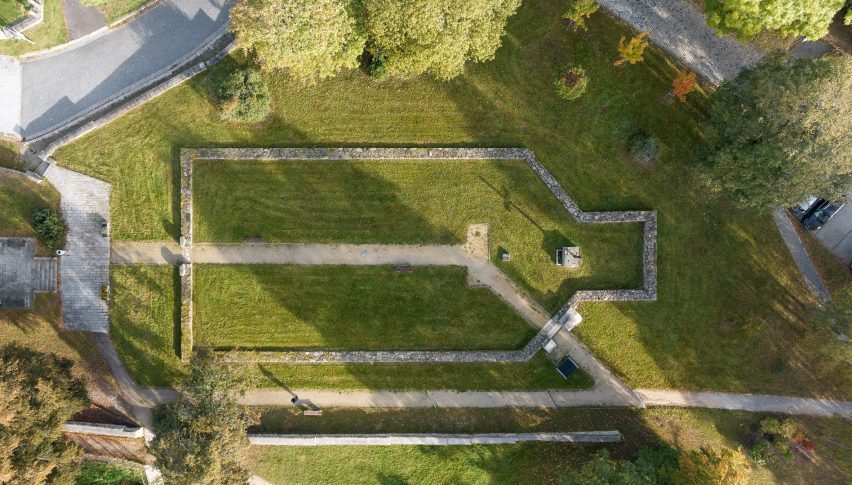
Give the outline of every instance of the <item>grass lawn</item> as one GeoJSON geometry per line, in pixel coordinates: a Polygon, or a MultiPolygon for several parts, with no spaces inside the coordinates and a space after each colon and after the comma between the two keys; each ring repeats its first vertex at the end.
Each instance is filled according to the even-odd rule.
{"type": "Polygon", "coordinates": [[[193,330],[196,345],[225,349],[308,350],[448,350],[463,349],[478,350],[519,349],[537,332],[488,288],[470,288],[467,283],[467,270],[462,267],[416,267],[412,273],[396,273],[392,266],[356,267],[352,266],[224,265],[195,265],[195,296],[193,330]]]}
{"type": "MultiPolygon", "coordinates": [[[[48,183],[37,184],[21,175],[14,175],[6,173],[0,173],[0,237],[29,237],[38,239],[31,222],[32,212],[38,208],[49,207],[59,212],[60,194],[48,183]]],[[[49,251],[38,241],[37,250],[37,255],[48,255],[49,251]]]]}
{"type": "MultiPolygon", "coordinates": [[[[526,364],[409,364],[391,365],[369,364],[299,364],[295,365],[271,364],[251,366],[252,383],[259,387],[277,387],[282,385],[299,389],[447,389],[470,390],[476,389],[495,390],[518,389],[587,388],[593,384],[592,379],[581,371],[566,381],[555,370],[554,366],[542,354],[526,364]]],[[[178,358],[179,338],[179,317],[175,306],[179,285],[176,268],[164,266],[141,266],[117,267],[111,269],[111,333],[119,354],[136,380],[144,386],[171,386],[187,371],[178,358]]]]}
{"type": "Polygon", "coordinates": [[[27,3],[20,0],[0,0],[0,26],[7,25],[25,14],[27,3]]]}
{"type": "MultiPolygon", "coordinates": [[[[624,442],[606,447],[614,457],[632,459],[641,446],[657,447],[664,442],[689,450],[705,447],[749,448],[752,433],[766,415],[741,412],[674,409],[496,409],[326,410],[322,417],[306,419],[289,409],[269,408],[260,410],[261,425],[253,431],[268,433],[318,433],[441,432],[446,433],[572,431],[618,429],[623,433],[624,442]]],[[[436,483],[550,483],[556,481],[561,471],[577,468],[598,450],[598,446],[531,443],[514,446],[441,447],[394,446],[390,447],[286,447],[253,447],[253,470],[262,477],[273,482],[295,479],[311,483],[436,483]]],[[[849,454],[850,421],[841,419],[796,418],[815,445],[815,460],[798,457],[789,462],[777,462],[762,466],[753,464],[751,483],[847,483],[851,474],[849,454]]]]}
{"type": "Polygon", "coordinates": [[[67,42],[67,34],[63,14],[61,0],[44,0],[44,19],[42,23],[24,32],[24,33],[34,44],[21,40],[6,40],[0,41],[0,55],[17,56],[32,51],[44,49],[67,42]]]}
{"type": "MultiPolygon", "coordinates": [[[[63,165],[111,182],[113,236],[120,240],[161,240],[175,238],[178,231],[177,162],[181,146],[426,145],[523,146],[530,147],[584,210],[655,209],[659,217],[658,259],[659,300],[652,303],[604,303],[583,305],[584,321],[576,331],[585,344],[631,386],[640,387],[744,391],[845,398],[852,396],[852,377],[825,348],[834,336],[812,324],[814,299],[808,294],[768,213],[739,210],[695,186],[689,164],[700,138],[707,101],[701,93],[692,94],[686,104],[666,99],[676,67],[656,49],[649,49],[640,65],[613,67],[619,37],[633,34],[602,11],[591,17],[588,32],[572,32],[562,18],[564,1],[526,2],[508,22],[508,33],[493,61],[468,66],[464,75],[447,83],[429,79],[377,82],[356,70],[310,87],[276,76],[268,77],[274,112],[267,122],[251,125],[222,122],[206,91],[205,77],[196,78],[59,151],[55,156],[63,165]],[[652,168],[639,167],[626,159],[626,140],[639,129],[659,136],[663,152],[652,168]],[[591,80],[583,98],[565,103],[553,93],[552,80],[568,66],[582,64],[591,80]]],[[[229,69],[233,61],[225,61],[215,69],[229,69]]]]}
{"type": "Polygon", "coordinates": [[[75,364],[72,369],[72,373],[86,381],[90,399],[95,403],[108,407],[114,407],[115,391],[112,375],[97,349],[89,333],[60,330],[59,325],[60,303],[57,294],[36,294],[34,306],[31,310],[14,310],[6,309],[0,310],[0,346],[14,343],[40,352],[51,353],[72,360],[75,364]]]}
{"type": "Polygon", "coordinates": [[[468,224],[488,223],[491,259],[547,308],[554,311],[577,289],[636,288],[642,283],[642,233],[639,224],[587,225],[576,223],[526,164],[519,161],[436,161],[320,162],[286,161],[248,162],[204,161],[194,164],[194,238],[204,242],[242,242],[246,236],[260,236],[269,242],[463,244],[468,224]],[[573,244],[583,248],[583,266],[568,271],[553,264],[555,248],[573,244]],[[510,251],[510,263],[499,262],[499,251],[510,251]]]}

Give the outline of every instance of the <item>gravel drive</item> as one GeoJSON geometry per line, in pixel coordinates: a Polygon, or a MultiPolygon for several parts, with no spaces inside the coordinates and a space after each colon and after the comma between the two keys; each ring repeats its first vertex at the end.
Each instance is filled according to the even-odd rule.
{"type": "Polygon", "coordinates": [[[640,31],[648,30],[651,41],[708,81],[717,85],[736,76],[740,71],[753,65],[761,59],[762,55],[751,47],[743,45],[729,36],[720,38],[711,27],[707,25],[705,16],[692,6],[681,0],[598,0],[599,3],[623,21],[640,31]]]}

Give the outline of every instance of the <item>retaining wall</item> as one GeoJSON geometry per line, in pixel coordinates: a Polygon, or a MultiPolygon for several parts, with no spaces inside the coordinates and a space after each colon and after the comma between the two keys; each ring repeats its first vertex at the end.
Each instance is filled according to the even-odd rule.
{"type": "Polygon", "coordinates": [[[252,445],[265,446],[376,446],[409,445],[444,446],[463,445],[509,445],[526,442],[601,443],[613,443],[620,442],[622,438],[619,431],[592,431],[586,432],[539,433],[456,434],[361,434],[339,435],[275,435],[249,434],[249,439],[252,445]]]}

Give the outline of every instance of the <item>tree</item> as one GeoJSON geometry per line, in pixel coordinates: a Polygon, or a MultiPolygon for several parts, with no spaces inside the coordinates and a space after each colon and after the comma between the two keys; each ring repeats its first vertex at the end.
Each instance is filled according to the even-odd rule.
{"type": "Polygon", "coordinates": [[[585,92],[588,82],[588,78],[585,71],[582,67],[576,66],[570,69],[563,75],[554,80],[554,87],[558,96],[566,100],[574,100],[580,97],[585,92]]]}
{"type": "Polygon", "coordinates": [[[831,19],[844,6],[844,0],[705,0],[709,25],[715,28],[719,34],[735,34],[743,40],[749,40],[763,30],[776,30],[783,36],[805,36],[811,39],[816,39],[826,36],[831,19]]]}
{"type": "Polygon", "coordinates": [[[600,5],[594,0],[575,0],[570,10],[563,14],[563,18],[567,19],[572,22],[574,31],[581,30],[588,30],[586,20],[599,9],[600,5]]]}
{"type": "Polygon", "coordinates": [[[615,66],[620,66],[626,62],[633,64],[643,61],[644,59],[643,55],[645,50],[649,43],[645,38],[650,33],[647,31],[642,31],[632,38],[629,42],[625,43],[625,38],[623,35],[620,39],[618,49],[620,56],[614,63],[615,66]]]}
{"type": "Polygon", "coordinates": [[[231,10],[230,15],[233,29],[242,48],[255,51],[263,69],[284,69],[292,76],[303,81],[310,82],[330,77],[342,70],[357,67],[359,55],[364,51],[365,39],[355,18],[352,2],[348,0],[240,0],[231,10]]]}
{"type": "Polygon", "coordinates": [[[722,86],[712,95],[709,122],[704,126],[705,144],[697,169],[697,176],[712,190],[725,193],[742,207],[769,208],[780,204],[791,205],[812,194],[828,197],[839,197],[852,183],[852,93],[852,60],[847,56],[794,60],[778,54],[722,86]]]}
{"type": "Polygon", "coordinates": [[[62,248],[65,240],[66,230],[63,220],[55,210],[51,208],[38,208],[33,211],[32,216],[32,223],[35,230],[42,242],[52,251],[62,248]]]}
{"type": "Polygon", "coordinates": [[[372,58],[371,71],[378,78],[389,76],[407,78],[426,73],[433,74],[437,79],[447,80],[460,75],[467,61],[481,62],[492,59],[500,45],[506,22],[519,6],[521,0],[421,0],[417,1],[381,0],[363,0],[365,15],[365,28],[368,38],[367,49],[372,58]]]}
{"type": "Polygon", "coordinates": [[[84,383],[72,377],[71,370],[73,362],[52,354],[45,354],[11,344],[0,349],[0,451],[0,483],[38,484],[47,483],[71,483],[79,470],[78,460],[82,453],[81,449],[63,437],[61,431],[62,425],[76,413],[82,410],[88,401],[84,383]]]}
{"type": "Polygon", "coordinates": [[[216,362],[211,351],[200,349],[193,354],[190,374],[182,383],[181,396],[174,402],[166,406],[157,416],[157,435],[152,444],[151,451],[166,483],[173,484],[222,484],[245,483],[251,475],[246,467],[246,454],[249,444],[245,429],[251,422],[250,418],[237,403],[238,397],[244,395],[247,386],[245,377],[235,368],[226,364],[216,362]]]}
{"type": "Polygon", "coordinates": [[[229,121],[256,122],[262,121],[269,113],[271,109],[269,93],[261,75],[256,69],[248,68],[239,68],[232,71],[217,75],[211,76],[214,86],[215,95],[219,104],[221,119],[229,121]]]}
{"type": "Polygon", "coordinates": [[[678,98],[681,102],[685,102],[686,95],[695,91],[697,83],[697,79],[695,73],[690,72],[683,70],[678,70],[677,76],[673,79],[672,86],[672,95],[678,98]]]}

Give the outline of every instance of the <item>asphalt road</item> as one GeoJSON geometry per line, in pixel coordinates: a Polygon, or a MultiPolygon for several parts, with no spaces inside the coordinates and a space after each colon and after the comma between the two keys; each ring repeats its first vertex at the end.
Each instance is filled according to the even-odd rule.
{"type": "Polygon", "coordinates": [[[22,92],[21,121],[22,133],[25,138],[32,138],[70,120],[107,101],[145,79],[162,72],[194,51],[227,24],[229,0],[169,0],[119,28],[80,45],[74,45],[49,56],[22,62],[22,92]]]}

